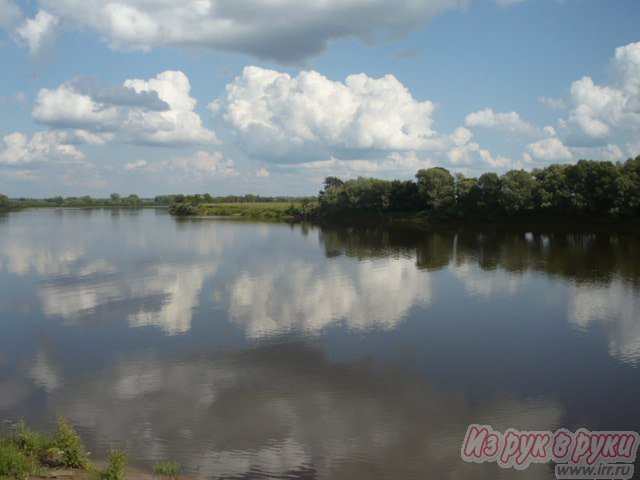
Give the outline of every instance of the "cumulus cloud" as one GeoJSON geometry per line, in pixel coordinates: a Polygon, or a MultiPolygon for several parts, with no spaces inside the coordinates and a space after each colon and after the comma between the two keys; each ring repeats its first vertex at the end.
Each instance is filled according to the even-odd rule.
{"type": "Polygon", "coordinates": [[[586,76],[574,82],[570,89],[570,102],[571,108],[568,118],[560,120],[561,129],[568,143],[576,146],[595,145],[606,145],[612,139],[622,135],[636,135],[640,130],[640,74],[640,42],[618,47],[612,60],[612,80],[609,84],[597,85],[591,77],[586,76]]]}
{"type": "Polygon", "coordinates": [[[594,147],[573,147],[570,149],[576,158],[587,159],[595,159],[609,161],[620,161],[626,159],[627,157],[620,147],[614,144],[607,144],[609,145],[594,147]]]}
{"type": "Polygon", "coordinates": [[[149,162],[143,159],[128,163],[124,166],[124,170],[128,172],[144,172],[157,174],[171,172],[178,173],[183,176],[187,176],[194,180],[203,180],[207,178],[234,178],[240,175],[235,166],[235,162],[231,159],[226,158],[221,152],[216,152],[212,153],[204,151],[198,151],[194,155],[187,157],[175,157],[169,160],[163,160],[155,162],[149,162]]]}
{"type": "Polygon", "coordinates": [[[170,108],[163,111],[157,111],[135,108],[129,110],[125,125],[128,130],[132,129],[141,140],[154,144],[195,144],[218,143],[215,133],[203,127],[201,117],[194,111],[197,101],[189,95],[191,86],[188,77],[181,71],[166,71],[147,81],[138,79],[124,81],[124,87],[132,89],[140,95],[147,95],[151,92],[156,92],[159,99],[165,102],[170,108]]]}
{"type": "Polygon", "coordinates": [[[33,57],[40,57],[47,48],[50,48],[58,34],[58,29],[60,20],[56,15],[44,10],[40,10],[34,18],[27,19],[18,27],[16,31],[19,37],[26,41],[33,57]]]}
{"type": "Polygon", "coordinates": [[[8,28],[16,22],[20,18],[21,14],[20,8],[11,0],[0,0],[0,28],[8,28]]]}
{"type": "Polygon", "coordinates": [[[349,75],[345,82],[333,81],[314,71],[305,71],[293,77],[285,73],[249,66],[234,81],[227,85],[225,95],[210,105],[212,110],[222,116],[231,129],[237,134],[241,144],[254,156],[262,155],[272,159],[283,159],[297,153],[303,158],[313,155],[317,159],[326,158],[336,151],[361,150],[411,150],[424,148],[435,134],[431,129],[434,103],[416,101],[406,87],[390,74],[377,80],[364,74],[349,75]]]}
{"type": "Polygon", "coordinates": [[[164,71],[151,80],[133,79],[126,80],[122,85],[102,85],[98,79],[75,79],[54,89],[41,89],[38,93],[32,114],[36,121],[57,128],[76,128],[95,133],[114,132],[135,143],[158,145],[212,144],[218,142],[214,132],[205,128],[200,117],[194,110],[197,103],[190,95],[190,83],[188,77],[181,71],[164,71]]]}
{"type": "Polygon", "coordinates": [[[545,134],[545,131],[523,120],[518,113],[514,111],[504,113],[494,112],[491,108],[487,108],[470,114],[465,118],[465,126],[472,128],[483,128],[514,135],[540,136],[545,134]]]}
{"type": "Polygon", "coordinates": [[[69,143],[68,137],[64,132],[48,131],[34,133],[30,140],[24,133],[17,132],[7,135],[3,138],[4,145],[0,145],[0,164],[9,165],[17,165],[54,162],[61,163],[74,163],[81,162],[84,158],[84,154],[73,145],[69,143]]]}
{"type": "Polygon", "coordinates": [[[544,105],[553,110],[561,110],[566,108],[565,102],[561,99],[545,96],[540,96],[538,99],[539,102],[544,105]]]}
{"type": "Polygon", "coordinates": [[[402,35],[429,22],[433,17],[446,10],[462,9],[469,3],[465,0],[399,0],[393,3],[386,0],[326,0],[322,2],[300,2],[296,0],[213,0],[164,0],[160,3],[146,0],[121,0],[117,2],[104,2],[100,0],[41,0],[41,5],[66,20],[71,27],[92,29],[100,34],[111,47],[126,50],[147,50],[159,46],[176,47],[195,51],[216,50],[248,54],[261,58],[287,63],[302,61],[323,51],[329,42],[342,38],[355,37],[368,41],[376,38],[402,35]]]}
{"type": "Polygon", "coordinates": [[[32,113],[33,118],[38,122],[59,128],[76,127],[99,130],[112,129],[118,124],[119,112],[115,107],[96,102],[88,95],[77,93],[73,87],[66,84],[52,90],[43,88],[38,93],[32,113]]]}
{"type": "Polygon", "coordinates": [[[478,152],[483,162],[492,167],[497,168],[504,168],[515,167],[515,164],[507,157],[499,155],[494,156],[489,150],[484,149],[480,149],[478,152]]]}
{"type": "MultiPolygon", "coordinates": [[[[107,105],[131,107],[139,107],[146,110],[159,111],[165,111],[171,108],[169,104],[165,101],[160,99],[158,91],[151,89],[141,89],[138,91],[131,86],[112,84],[103,84],[98,77],[77,77],[68,83],[75,92],[89,97],[96,102],[107,105]]],[[[164,85],[156,79],[154,85],[160,88],[164,85]]],[[[167,92],[167,94],[175,96],[175,92],[167,92]]]]}
{"type": "Polygon", "coordinates": [[[409,152],[393,152],[381,160],[354,159],[348,160],[333,158],[309,162],[305,162],[293,165],[289,164],[284,164],[280,165],[281,168],[312,172],[325,175],[337,175],[347,177],[354,177],[362,175],[378,175],[382,176],[393,175],[413,175],[417,170],[434,166],[433,162],[428,159],[420,159],[415,151],[409,152]]]}
{"type": "Polygon", "coordinates": [[[547,162],[545,163],[555,162],[568,161],[573,159],[573,155],[569,149],[564,145],[562,141],[557,138],[547,138],[527,145],[524,157],[525,162],[547,162]]]}

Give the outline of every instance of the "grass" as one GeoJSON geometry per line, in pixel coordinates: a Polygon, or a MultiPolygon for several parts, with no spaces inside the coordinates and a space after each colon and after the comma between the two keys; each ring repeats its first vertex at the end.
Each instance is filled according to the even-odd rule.
{"type": "Polygon", "coordinates": [[[62,459],[64,464],[69,467],[75,468],[88,469],[91,465],[89,458],[89,452],[87,452],[78,434],[68,420],[61,416],[57,421],[56,432],[56,445],[62,452],[62,459]]]}
{"type": "Polygon", "coordinates": [[[109,452],[109,465],[106,469],[97,473],[94,477],[97,480],[123,480],[126,473],[126,467],[128,460],[128,456],[126,452],[116,447],[112,447],[109,452]]]}
{"type": "Polygon", "coordinates": [[[198,213],[202,215],[217,216],[240,216],[258,218],[279,218],[287,216],[291,206],[300,207],[300,204],[293,204],[289,202],[258,202],[254,203],[227,203],[205,204],[198,205],[198,213]]]}
{"type": "Polygon", "coordinates": [[[19,478],[20,479],[40,474],[40,469],[38,461],[32,456],[21,450],[19,446],[10,440],[4,440],[0,442],[0,476],[5,477],[19,478]]]}
{"type": "Polygon", "coordinates": [[[35,476],[46,476],[46,466],[60,466],[84,469],[89,469],[93,468],[88,458],[88,454],[78,434],[68,420],[60,418],[57,424],[55,436],[47,435],[29,428],[21,421],[7,434],[0,435],[0,479],[20,479],[35,476]]]}
{"type": "Polygon", "coordinates": [[[26,455],[38,458],[41,458],[54,453],[57,447],[55,439],[48,435],[36,431],[27,427],[24,421],[22,419],[16,426],[15,440],[18,446],[26,455]]]}
{"type": "MultiPolygon", "coordinates": [[[[29,428],[22,420],[7,431],[0,431],[0,480],[21,480],[31,477],[49,478],[51,473],[46,467],[64,467],[83,470],[89,474],[81,477],[93,480],[125,480],[128,456],[124,450],[116,447],[109,448],[109,461],[106,468],[99,470],[90,462],[89,455],[80,437],[70,422],[61,416],[57,421],[54,435],[47,435],[29,428]]],[[[181,465],[177,462],[159,462],[153,468],[153,475],[169,478],[178,478],[181,470],[181,465]]]]}
{"type": "Polygon", "coordinates": [[[158,476],[172,477],[176,478],[179,476],[181,469],[180,463],[176,462],[160,462],[153,466],[153,475],[158,476]]]}

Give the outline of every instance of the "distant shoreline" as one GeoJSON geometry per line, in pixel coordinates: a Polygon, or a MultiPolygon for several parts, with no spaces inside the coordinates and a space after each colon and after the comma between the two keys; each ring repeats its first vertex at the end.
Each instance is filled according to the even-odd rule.
{"type": "Polygon", "coordinates": [[[255,220],[297,222],[309,222],[322,225],[352,225],[378,227],[396,227],[425,229],[462,228],[485,229],[514,229],[532,231],[543,229],[563,230],[616,231],[640,232],[640,219],[617,219],[607,218],[595,219],[573,218],[549,215],[535,215],[515,217],[493,218],[431,218],[423,212],[398,212],[386,214],[367,213],[334,214],[321,216],[288,214],[282,205],[271,206],[266,202],[260,209],[250,204],[237,203],[201,206],[197,207],[194,213],[183,215],[172,214],[177,218],[192,219],[255,220]]]}

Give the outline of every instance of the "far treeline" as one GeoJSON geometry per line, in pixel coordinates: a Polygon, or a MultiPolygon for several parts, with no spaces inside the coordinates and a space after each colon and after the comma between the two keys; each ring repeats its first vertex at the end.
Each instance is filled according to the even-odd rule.
{"type": "Polygon", "coordinates": [[[388,181],[370,178],[361,178],[345,181],[332,177],[326,178],[318,199],[318,208],[322,214],[357,212],[374,212],[379,213],[420,211],[437,218],[472,218],[487,219],[496,218],[547,215],[588,219],[593,218],[626,218],[637,217],[640,213],[640,156],[622,163],[618,162],[583,160],[571,165],[555,164],[528,172],[524,170],[511,170],[500,176],[495,173],[485,173],[477,178],[468,178],[459,172],[454,176],[446,169],[438,167],[419,170],[416,175],[416,181],[388,181]]]}
{"type": "Polygon", "coordinates": [[[59,196],[48,198],[21,198],[11,199],[4,195],[0,195],[0,211],[7,210],[26,208],[63,207],[132,207],[155,206],[168,206],[175,202],[175,195],[156,196],[155,198],[141,198],[137,195],[133,194],[126,196],[122,196],[116,193],[112,193],[109,198],[95,198],[90,196],[70,197],[65,197],[59,196]]]}
{"type": "MultiPolygon", "coordinates": [[[[302,218],[350,216],[414,216],[432,219],[497,220],[507,218],[569,218],[582,220],[638,218],[640,214],[640,156],[625,162],[582,160],[573,165],[555,164],[529,172],[524,170],[511,170],[502,175],[487,172],[476,178],[468,178],[460,173],[453,175],[445,168],[437,167],[418,170],[415,180],[386,180],[362,177],[344,181],[336,177],[327,177],[317,199],[298,199],[286,209],[285,216],[302,218]]],[[[171,210],[175,215],[206,214],[209,201],[188,195],[172,206],[171,210]]]]}
{"type": "Polygon", "coordinates": [[[11,199],[5,195],[0,194],[0,211],[16,210],[23,208],[68,207],[134,207],[167,206],[185,203],[191,204],[214,203],[287,203],[298,202],[305,199],[300,197],[281,196],[275,197],[266,197],[252,194],[242,195],[231,195],[214,197],[207,193],[191,195],[176,194],[155,196],[154,198],[142,198],[134,194],[123,196],[113,192],[109,198],[95,198],[90,196],[68,197],[59,196],[48,198],[19,198],[11,199]]]}

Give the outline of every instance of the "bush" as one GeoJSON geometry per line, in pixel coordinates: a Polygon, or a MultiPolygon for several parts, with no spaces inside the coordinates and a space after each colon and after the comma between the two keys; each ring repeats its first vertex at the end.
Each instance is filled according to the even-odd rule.
{"type": "Polygon", "coordinates": [[[86,450],[79,436],[73,427],[67,419],[60,417],[57,422],[56,435],[56,443],[62,452],[62,460],[67,467],[87,469],[90,465],[89,458],[89,454],[86,450]]]}
{"type": "Polygon", "coordinates": [[[16,437],[17,445],[26,455],[30,456],[41,457],[47,454],[51,449],[55,449],[56,445],[54,439],[48,436],[28,428],[22,419],[17,426],[16,437]]]}
{"type": "Polygon", "coordinates": [[[128,456],[126,452],[116,447],[112,447],[109,452],[109,464],[108,468],[97,475],[97,480],[123,480],[126,473],[126,467],[128,460],[128,456]]]}
{"type": "Polygon", "coordinates": [[[197,209],[195,206],[185,203],[177,203],[170,206],[169,211],[172,215],[181,216],[185,216],[194,215],[197,213],[197,209]]]}
{"type": "Polygon", "coordinates": [[[19,478],[24,478],[28,476],[36,476],[39,472],[37,461],[30,457],[15,444],[7,442],[0,442],[0,476],[9,476],[19,478]]]}
{"type": "Polygon", "coordinates": [[[161,462],[154,465],[153,470],[153,474],[157,476],[178,477],[181,471],[181,467],[180,463],[176,462],[161,462]]]}

